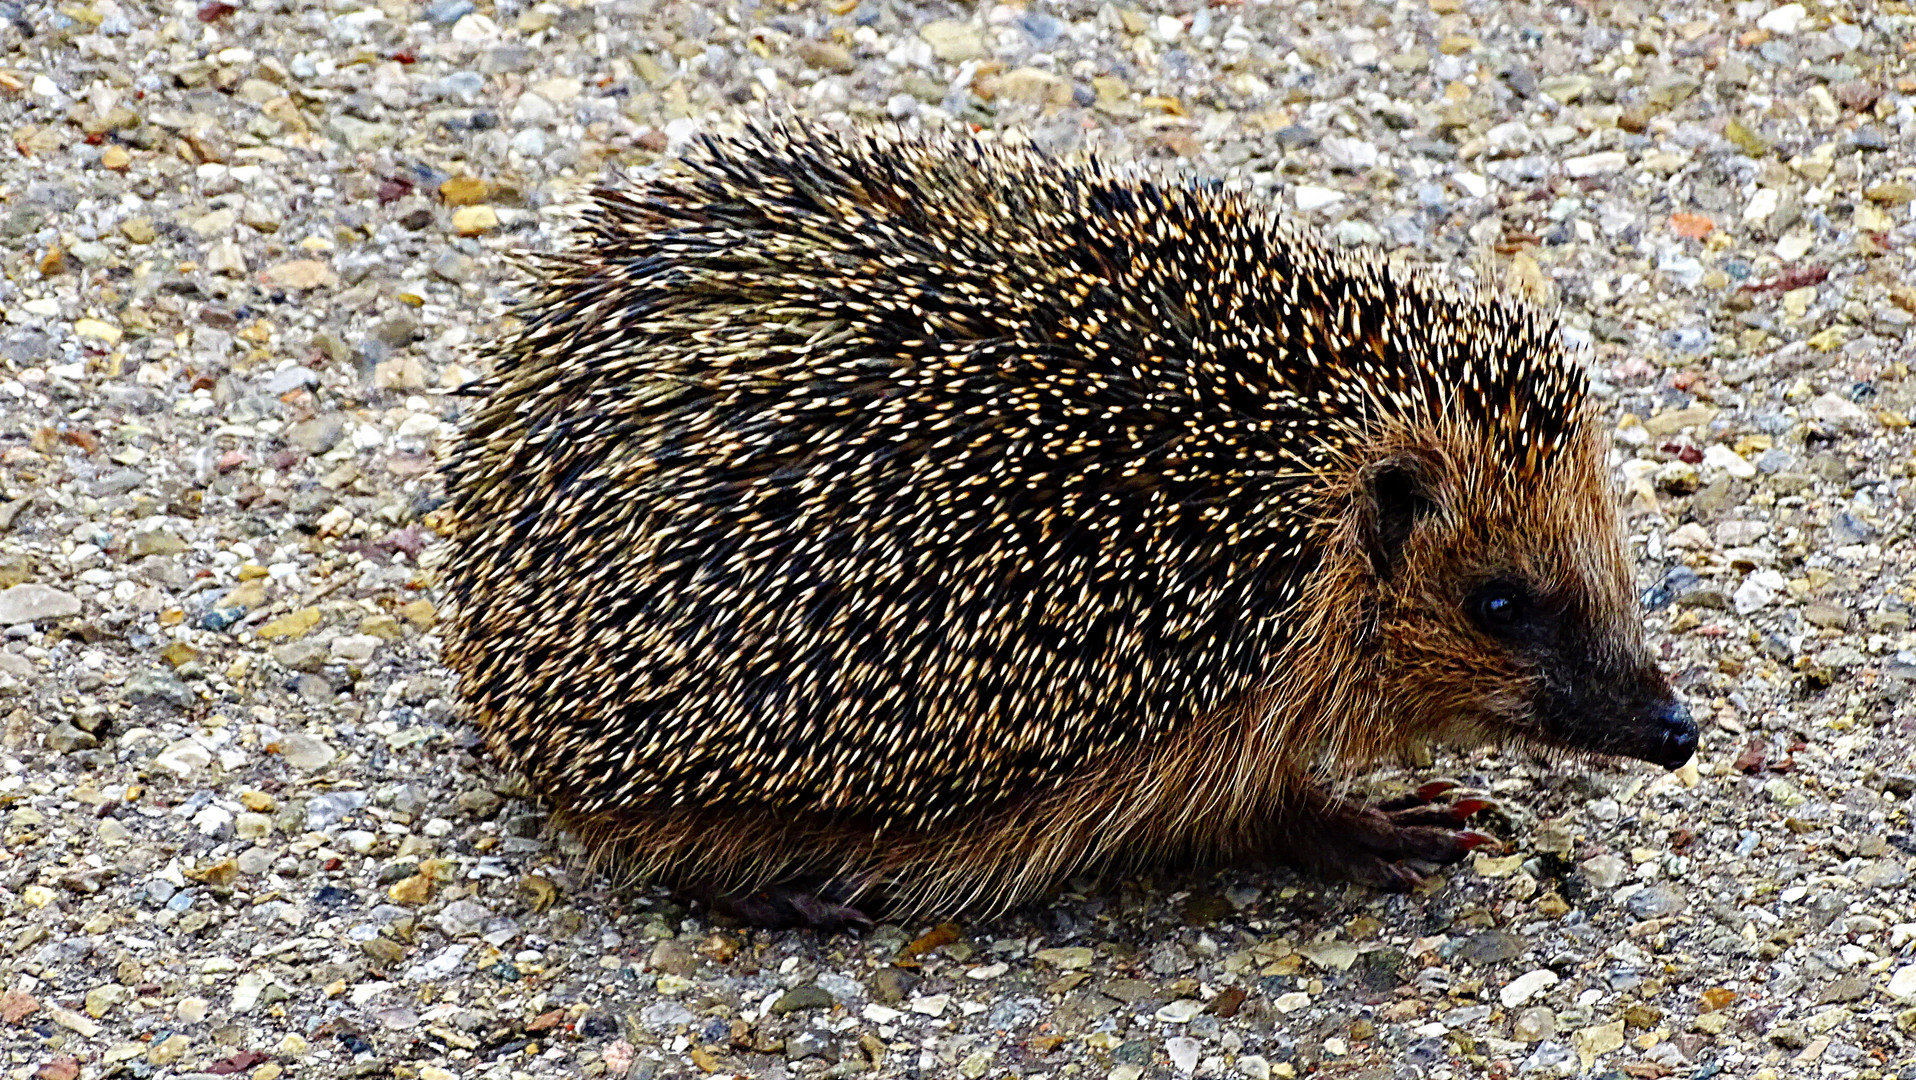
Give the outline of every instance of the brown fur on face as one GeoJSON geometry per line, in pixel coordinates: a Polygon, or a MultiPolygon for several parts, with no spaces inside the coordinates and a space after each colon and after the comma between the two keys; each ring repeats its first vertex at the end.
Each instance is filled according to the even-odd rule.
{"type": "Polygon", "coordinates": [[[1388,580],[1375,580],[1384,696],[1398,705],[1399,728],[1450,745],[1518,741],[1573,750],[1604,752],[1617,742],[1604,733],[1640,722],[1641,708],[1670,698],[1670,691],[1643,641],[1632,568],[1622,547],[1613,494],[1604,469],[1608,441],[1586,421],[1542,473],[1513,470],[1465,431],[1423,432],[1397,454],[1421,463],[1430,508],[1401,549],[1401,568],[1388,580]],[[1532,649],[1514,649],[1473,623],[1469,609],[1473,589],[1497,580],[1522,584],[1555,616],[1558,632],[1532,649]],[[1574,676],[1623,682],[1624,694],[1581,692],[1590,716],[1555,715],[1540,699],[1579,693],[1574,676]]]}

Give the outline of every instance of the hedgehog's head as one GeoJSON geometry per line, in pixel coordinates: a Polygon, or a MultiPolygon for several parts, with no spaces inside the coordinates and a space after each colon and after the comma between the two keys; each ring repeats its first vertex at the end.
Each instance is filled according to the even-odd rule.
{"type": "Polygon", "coordinates": [[[1578,402],[1543,452],[1525,439],[1538,433],[1506,428],[1487,436],[1482,425],[1462,421],[1403,435],[1361,469],[1347,505],[1355,568],[1373,602],[1367,648],[1376,649],[1383,696],[1406,729],[1449,743],[1513,742],[1636,758],[1675,769],[1696,749],[1697,728],[1648,648],[1606,469],[1607,443],[1578,402]]]}

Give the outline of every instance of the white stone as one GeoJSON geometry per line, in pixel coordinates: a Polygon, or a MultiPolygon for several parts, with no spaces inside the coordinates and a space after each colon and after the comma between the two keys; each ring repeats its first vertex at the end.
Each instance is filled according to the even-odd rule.
{"type": "Polygon", "coordinates": [[[1460,172],[1453,175],[1452,179],[1460,189],[1472,198],[1483,198],[1489,193],[1489,180],[1479,173],[1471,172],[1460,172]]]}
{"type": "Polygon", "coordinates": [[[383,643],[383,639],[373,635],[342,635],[331,642],[331,654],[334,659],[350,663],[363,663],[370,660],[383,643]]]}
{"type": "Polygon", "coordinates": [[[1729,447],[1721,444],[1714,444],[1705,449],[1704,464],[1721,470],[1733,477],[1740,479],[1749,479],[1756,475],[1755,466],[1729,447]]]}
{"type": "Polygon", "coordinates": [[[1734,592],[1732,598],[1735,609],[1739,615],[1748,615],[1772,604],[1787,587],[1787,581],[1780,572],[1773,570],[1758,570],[1748,575],[1734,592]]]}
{"type": "Polygon", "coordinates": [[[451,36],[454,41],[465,43],[485,42],[497,39],[499,35],[499,28],[492,19],[484,15],[473,13],[464,16],[457,21],[451,30],[451,36]]]}
{"type": "Polygon", "coordinates": [[[1692,550],[1708,550],[1712,545],[1709,535],[1699,523],[1691,522],[1678,527],[1669,534],[1665,542],[1671,547],[1692,550]]]}
{"type": "Polygon", "coordinates": [[[154,763],[182,778],[187,777],[211,764],[212,756],[209,751],[191,739],[185,739],[174,743],[154,758],[154,763]]]}
{"type": "Polygon", "coordinates": [[[1854,431],[1864,430],[1869,426],[1870,416],[1866,411],[1848,398],[1835,394],[1826,393],[1810,402],[1810,411],[1817,419],[1854,431]]]}
{"type": "Polygon", "coordinates": [[[264,977],[255,973],[242,974],[236,982],[233,993],[231,1009],[236,1013],[244,1013],[249,1011],[256,1005],[261,992],[266,984],[264,977]]]}
{"type": "Polygon", "coordinates": [[[202,835],[215,836],[223,834],[233,822],[233,813],[215,804],[204,807],[193,817],[193,825],[202,835]]]}
{"type": "Polygon", "coordinates": [[[1189,1075],[1195,1072],[1202,1052],[1201,1044],[1195,1039],[1183,1035],[1166,1040],[1166,1050],[1175,1069],[1182,1074],[1189,1075]]]}
{"type": "Polygon", "coordinates": [[[1516,1008],[1536,995],[1559,982],[1559,976],[1552,970],[1539,968],[1528,972],[1513,980],[1500,990],[1499,999],[1505,1008],[1516,1008]]]}
{"type": "Polygon", "coordinates": [[[80,600],[72,594],[38,583],[23,583],[11,587],[0,593],[0,626],[9,626],[77,615],[81,609],[80,600]]]}
{"type": "Polygon", "coordinates": [[[403,977],[405,981],[431,981],[444,978],[457,970],[472,947],[468,944],[461,943],[449,946],[431,959],[415,965],[408,969],[403,977]]]}
{"type": "Polygon", "coordinates": [[[1292,189],[1293,202],[1299,210],[1308,211],[1322,208],[1338,202],[1345,198],[1344,194],[1332,189],[1311,185],[1300,185],[1292,189]]]}
{"type": "Polygon", "coordinates": [[[1203,1011],[1203,1002],[1193,999],[1181,999],[1171,1002],[1156,1011],[1155,1018],[1161,1022],[1181,1024],[1187,1023],[1203,1011]]]}
{"type": "Polygon", "coordinates": [[[440,421],[430,413],[413,413],[398,426],[397,433],[401,438],[416,439],[429,439],[440,429],[440,421]]]}
{"type": "Polygon", "coordinates": [[[1780,195],[1777,190],[1770,188],[1762,188],[1755,192],[1742,212],[1741,219],[1744,224],[1759,224],[1768,219],[1776,210],[1780,201],[1780,195]]]}
{"type": "Polygon", "coordinates": [[[336,758],[338,752],[323,740],[303,732],[293,732],[280,737],[279,750],[282,757],[290,766],[303,772],[311,772],[323,768],[336,758]]]}
{"type": "Polygon", "coordinates": [[[556,116],[556,110],[552,103],[536,93],[526,92],[519,97],[510,114],[510,119],[517,124],[528,124],[541,125],[550,123],[556,116]]]}
{"type": "Polygon", "coordinates": [[[581,81],[575,78],[561,76],[543,80],[532,88],[540,97],[553,104],[561,104],[578,98],[583,88],[581,81]]]}
{"type": "Polygon", "coordinates": [[[1905,1003],[1916,1003],[1916,963],[1902,967],[1890,978],[1886,988],[1889,995],[1897,1001],[1905,1003]]]}
{"type": "Polygon", "coordinates": [[[1279,1013],[1288,1014],[1297,1011],[1308,1006],[1311,1002],[1309,995],[1303,992],[1295,991],[1278,996],[1273,1002],[1273,1006],[1279,1013]]]}
{"type": "Polygon", "coordinates": [[[941,1015],[949,1005],[951,999],[949,994],[938,994],[914,998],[908,1006],[911,1011],[923,1015],[934,1017],[941,1015]]]}
{"type": "Polygon", "coordinates": [[[248,262],[240,245],[229,236],[214,242],[208,249],[205,259],[206,268],[209,272],[231,276],[242,276],[248,271],[248,262]]]}
{"type": "Polygon", "coordinates": [[[1321,144],[1327,158],[1336,166],[1348,169],[1362,169],[1375,165],[1380,157],[1376,145],[1365,140],[1347,137],[1326,137],[1321,144]]]}
{"type": "Polygon", "coordinates": [[[1616,173],[1624,168],[1627,163],[1627,156],[1622,151],[1605,151],[1566,159],[1563,164],[1566,174],[1573,178],[1585,178],[1616,173]]]}
{"type": "Polygon", "coordinates": [[[1807,14],[1805,7],[1799,3],[1790,3],[1776,8],[1766,13],[1757,20],[1758,28],[1780,35],[1787,36],[1795,34],[1803,22],[1807,14]]]}

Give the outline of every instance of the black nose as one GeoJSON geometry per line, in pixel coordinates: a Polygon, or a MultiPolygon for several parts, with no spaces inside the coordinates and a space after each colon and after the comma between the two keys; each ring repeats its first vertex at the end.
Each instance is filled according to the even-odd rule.
{"type": "Polygon", "coordinates": [[[1652,753],[1646,760],[1670,769],[1679,768],[1693,756],[1698,742],[1698,729],[1688,709],[1681,701],[1672,698],[1653,706],[1647,711],[1645,719],[1653,726],[1652,753]]]}

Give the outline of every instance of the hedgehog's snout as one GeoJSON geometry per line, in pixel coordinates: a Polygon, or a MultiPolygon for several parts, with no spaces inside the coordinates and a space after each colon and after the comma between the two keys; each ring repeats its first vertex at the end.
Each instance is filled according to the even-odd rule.
{"type": "Polygon", "coordinates": [[[1668,769],[1678,769],[1692,757],[1698,747],[1699,731],[1692,714],[1653,662],[1600,654],[1567,658],[1547,680],[1537,703],[1540,718],[1553,740],[1572,748],[1644,761],[1668,769]]]}
{"type": "Polygon", "coordinates": [[[1691,759],[1697,747],[1699,734],[1697,725],[1686,705],[1674,696],[1670,695],[1645,707],[1637,719],[1636,748],[1624,752],[1628,755],[1668,769],[1679,768],[1691,759]]]}

